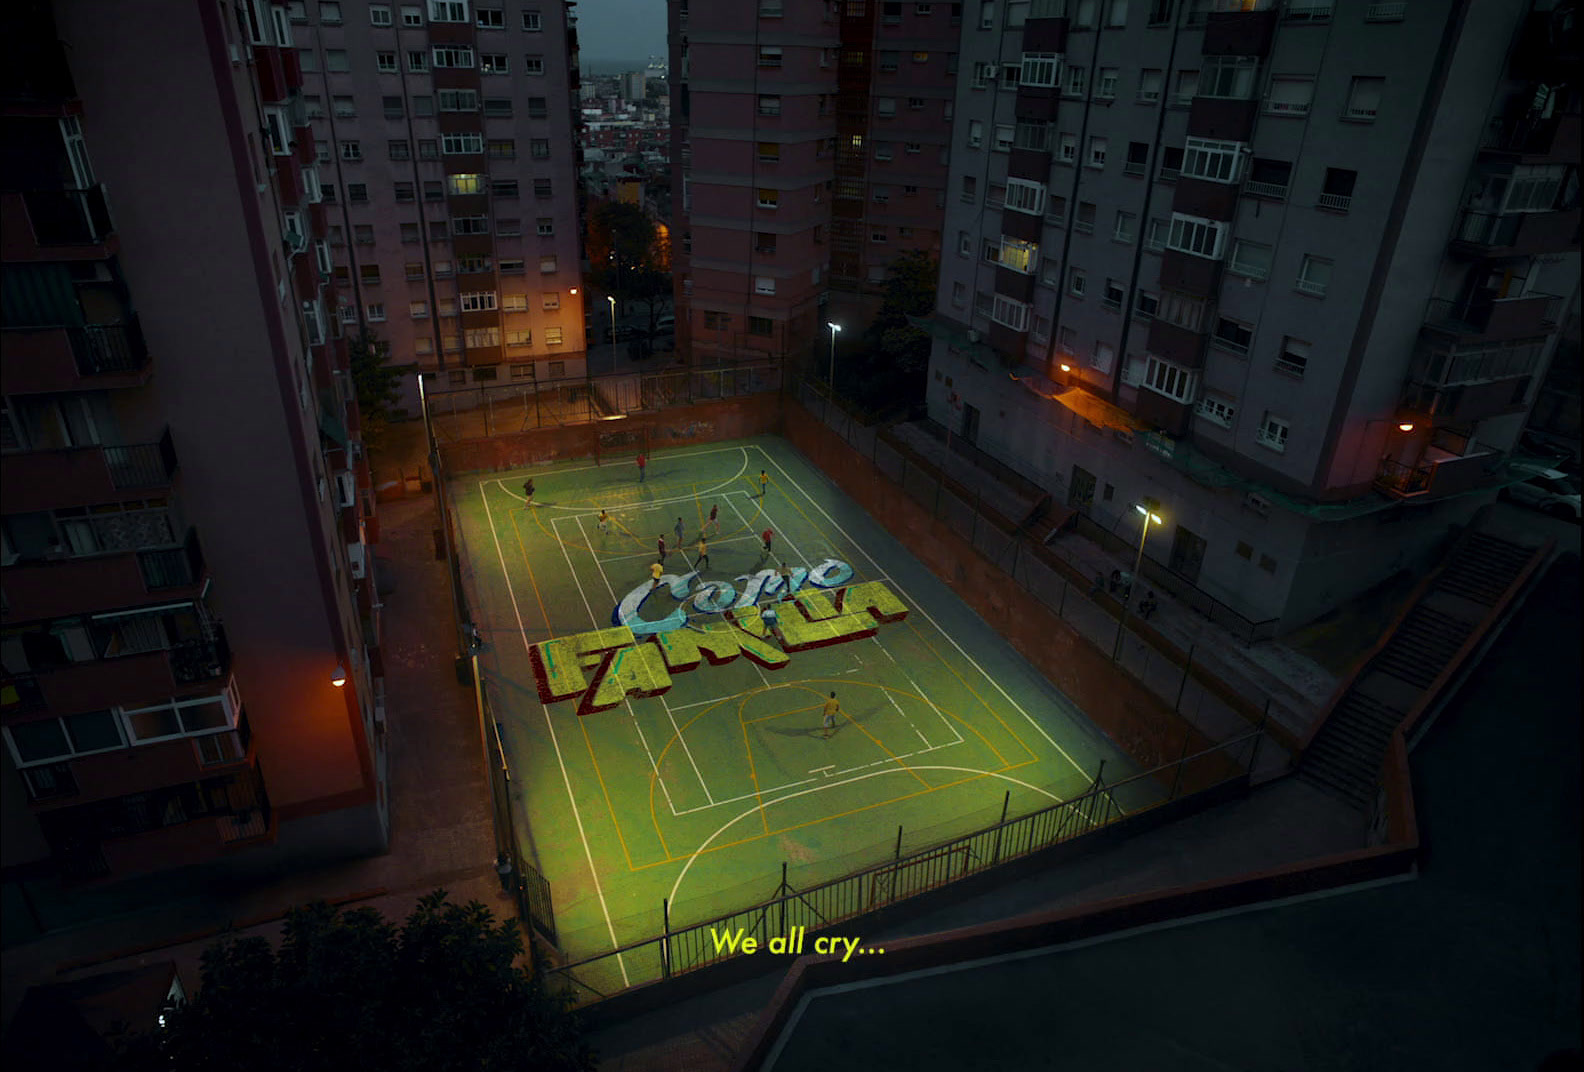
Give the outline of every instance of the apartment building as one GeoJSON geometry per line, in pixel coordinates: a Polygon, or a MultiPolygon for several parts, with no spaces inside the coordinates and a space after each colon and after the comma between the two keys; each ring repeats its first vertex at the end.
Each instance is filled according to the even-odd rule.
{"type": "Polygon", "coordinates": [[[784,0],[670,0],[673,192],[679,239],[674,256],[679,349],[701,362],[762,357],[805,359],[829,346],[828,321],[856,335],[873,315],[890,261],[903,252],[920,249],[938,257],[962,4],[931,2],[791,2],[784,0]]]}
{"type": "Polygon", "coordinates": [[[429,0],[408,4],[295,0],[287,5],[289,44],[303,78],[302,102],[330,225],[330,250],[342,304],[333,312],[351,331],[366,327],[390,344],[393,364],[417,363],[431,392],[580,376],[585,373],[576,103],[579,86],[575,5],[565,0],[429,0]]]}
{"type": "Polygon", "coordinates": [[[0,534],[3,538],[0,706],[0,843],[7,882],[107,881],[225,857],[235,869],[382,851],[388,839],[378,607],[369,543],[378,537],[372,490],[349,373],[347,340],[325,314],[338,300],[329,272],[326,205],[313,201],[314,166],[285,6],[158,0],[132,5],[80,0],[18,0],[0,14],[8,59],[0,69],[0,251],[4,330],[0,332],[0,534]]]}
{"type": "Polygon", "coordinates": [[[1300,625],[1422,556],[1495,494],[1569,308],[1577,302],[1579,98],[1570,73],[1580,56],[1572,4],[1530,9],[1502,0],[1214,0],[1037,0],[974,5],[964,37],[943,258],[929,386],[931,416],[1046,486],[1062,502],[1130,542],[1140,539],[1138,501],[1155,498],[1164,525],[1148,534],[1147,552],[1189,603],[1255,637],[1300,625]]]}

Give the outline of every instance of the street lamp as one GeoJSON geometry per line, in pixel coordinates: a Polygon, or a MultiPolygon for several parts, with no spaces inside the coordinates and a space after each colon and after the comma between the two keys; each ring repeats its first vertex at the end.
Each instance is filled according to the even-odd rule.
{"type": "Polygon", "coordinates": [[[832,390],[834,390],[834,365],[836,345],[836,336],[842,330],[840,325],[832,322],[827,322],[827,326],[831,332],[829,376],[829,383],[832,390]]]}
{"type": "Polygon", "coordinates": [[[617,351],[616,346],[617,341],[616,322],[616,298],[612,295],[608,295],[607,299],[609,303],[610,313],[610,327],[612,338],[612,349],[613,361],[612,372],[616,371],[615,364],[617,351]]]}
{"type": "Polygon", "coordinates": [[[341,688],[346,684],[347,676],[346,671],[342,665],[338,663],[333,672],[332,671],[331,682],[334,687],[341,688]]]}
{"type": "Polygon", "coordinates": [[[1138,584],[1147,534],[1152,523],[1158,525],[1163,523],[1163,519],[1153,511],[1160,505],[1153,499],[1145,498],[1143,502],[1135,505],[1135,509],[1141,516],[1141,522],[1139,542],[1135,565],[1129,585],[1122,601],[1122,611],[1119,620],[1116,645],[1113,654],[1113,662],[1118,658],[1126,620],[1132,600],[1132,586],[1138,584]]]}

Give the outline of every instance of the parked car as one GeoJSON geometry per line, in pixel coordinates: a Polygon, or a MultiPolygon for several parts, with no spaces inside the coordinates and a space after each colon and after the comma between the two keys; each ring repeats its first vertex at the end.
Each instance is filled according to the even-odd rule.
{"type": "Polygon", "coordinates": [[[659,335],[675,333],[675,318],[674,314],[663,314],[656,321],[655,330],[655,334],[659,335]]]}
{"type": "Polygon", "coordinates": [[[604,339],[608,342],[613,341],[613,330],[614,330],[614,341],[627,340],[635,335],[635,329],[629,325],[617,325],[614,329],[607,327],[604,333],[604,339]]]}
{"type": "Polygon", "coordinates": [[[1502,497],[1560,518],[1576,521],[1581,519],[1581,498],[1579,485],[1574,479],[1558,470],[1549,469],[1538,473],[1522,482],[1503,489],[1502,497]]]}

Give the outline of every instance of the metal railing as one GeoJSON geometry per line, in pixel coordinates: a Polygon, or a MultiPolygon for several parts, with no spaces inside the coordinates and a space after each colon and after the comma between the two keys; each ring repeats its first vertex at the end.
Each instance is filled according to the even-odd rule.
{"type": "Polygon", "coordinates": [[[1343,212],[1349,211],[1352,199],[1351,195],[1345,195],[1322,193],[1317,198],[1317,205],[1322,208],[1343,212]]]}
{"type": "Polygon", "coordinates": [[[1521,215],[1504,215],[1467,209],[1459,219],[1454,236],[1455,240],[1473,245],[1499,248],[1513,245],[1517,238],[1522,220],[1521,215]]]}
{"type": "Polygon", "coordinates": [[[190,684],[222,678],[229,672],[231,657],[228,644],[222,625],[212,625],[208,636],[174,642],[168,652],[173,676],[178,683],[190,684]]]}
{"type": "Polygon", "coordinates": [[[98,324],[68,329],[71,346],[79,373],[84,376],[137,371],[147,363],[148,353],[138,318],[130,315],[124,322],[113,324],[98,324]]]}
{"type": "Polygon", "coordinates": [[[891,858],[844,876],[799,889],[790,885],[784,863],[773,895],[750,906],[681,927],[671,926],[668,908],[662,908],[663,933],[548,971],[551,980],[561,983],[579,1005],[600,1000],[629,987],[672,978],[736,957],[739,949],[722,942],[723,935],[753,938],[764,948],[772,937],[792,934],[795,926],[816,933],[969,877],[1095,833],[1178,800],[1206,795],[1247,779],[1257,763],[1264,729],[1257,729],[1218,746],[1188,755],[1114,783],[1106,783],[1099,772],[1083,794],[1007,819],[1010,791],[1003,795],[1000,821],[904,855],[900,850],[904,831],[899,826],[891,858]]]}
{"type": "Polygon", "coordinates": [[[1429,490],[1432,473],[1431,467],[1409,465],[1389,459],[1383,459],[1375,480],[1376,484],[1397,494],[1406,496],[1422,494],[1429,490]]]}
{"type": "Polygon", "coordinates": [[[105,446],[103,450],[113,486],[118,489],[125,489],[168,486],[177,466],[170,432],[167,430],[159,442],[125,446],[105,446]]]}
{"type": "Polygon", "coordinates": [[[1246,180],[1243,185],[1246,192],[1251,195],[1277,200],[1285,200],[1288,193],[1289,187],[1287,183],[1275,183],[1246,180]]]}

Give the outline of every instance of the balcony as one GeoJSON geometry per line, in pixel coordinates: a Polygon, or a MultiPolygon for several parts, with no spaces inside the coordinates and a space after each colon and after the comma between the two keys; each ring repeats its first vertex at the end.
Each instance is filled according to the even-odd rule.
{"type": "Polygon", "coordinates": [[[5,479],[0,494],[0,510],[6,513],[23,513],[70,506],[112,502],[141,497],[149,490],[169,487],[178,464],[168,429],[159,442],[126,446],[95,446],[8,454],[5,458],[5,479]]]}
{"type": "Polygon", "coordinates": [[[206,573],[195,531],[189,533],[185,547],[104,554],[90,557],[50,559],[42,562],[21,561],[7,568],[4,575],[8,607],[6,616],[9,621],[36,621],[83,613],[83,609],[133,606],[148,602],[150,596],[167,597],[178,595],[181,589],[196,589],[206,573]]]}
{"type": "Polygon", "coordinates": [[[1567,211],[1501,214],[1466,209],[1460,217],[1449,247],[1451,253],[1477,257],[1510,257],[1562,253],[1578,245],[1580,210],[1576,207],[1567,211]]]}
{"type": "Polygon", "coordinates": [[[28,191],[18,195],[23,205],[37,246],[87,246],[102,245],[114,231],[102,184],[83,189],[63,189],[28,191]]]}
{"type": "Polygon", "coordinates": [[[1542,118],[1527,109],[1534,96],[1531,91],[1507,114],[1495,117],[1488,128],[1480,152],[1494,157],[1515,158],[1531,163],[1553,160],[1563,162],[1578,160],[1581,147],[1581,117],[1577,114],[1555,114],[1542,118]]]}
{"type": "Polygon", "coordinates": [[[230,674],[231,654],[223,628],[215,624],[207,636],[173,642],[170,647],[44,669],[35,675],[45,703],[53,710],[99,710],[196,691],[212,690],[230,674]]]}
{"type": "Polygon", "coordinates": [[[1502,299],[1483,297],[1458,302],[1433,298],[1428,305],[1424,325],[1427,330],[1464,341],[1482,341],[1524,338],[1548,334],[1556,328],[1564,301],[1560,296],[1536,293],[1515,298],[1502,299]]]}
{"type": "Polygon", "coordinates": [[[1395,498],[1402,499],[1455,494],[1473,489],[1487,480],[1492,466],[1499,462],[1501,455],[1482,449],[1470,455],[1458,455],[1431,445],[1417,464],[1409,464],[1383,458],[1374,483],[1379,490],[1395,498]]]}
{"type": "Polygon", "coordinates": [[[149,353],[136,316],[122,323],[36,329],[7,330],[0,337],[0,354],[8,394],[47,393],[140,386],[148,381],[149,353]]]}

